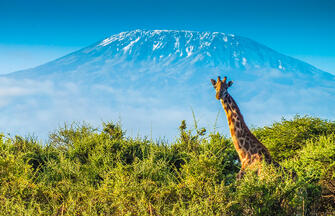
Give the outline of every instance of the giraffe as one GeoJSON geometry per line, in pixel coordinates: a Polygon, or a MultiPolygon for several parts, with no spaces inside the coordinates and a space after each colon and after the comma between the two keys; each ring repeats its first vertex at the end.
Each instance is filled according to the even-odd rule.
{"type": "MultiPolygon", "coordinates": [[[[224,109],[227,116],[230,131],[234,146],[237,152],[242,165],[240,171],[237,176],[237,179],[241,179],[244,174],[246,169],[252,167],[259,165],[262,160],[265,160],[266,163],[273,164],[276,166],[280,165],[274,161],[273,161],[268,150],[251,132],[247,126],[244,120],[239,108],[234,100],[227,90],[233,84],[232,80],[227,83],[227,76],[221,81],[220,75],[217,80],[210,79],[216,91],[216,99],[220,101],[224,109]]],[[[260,170],[258,168],[258,173],[260,170]]]]}

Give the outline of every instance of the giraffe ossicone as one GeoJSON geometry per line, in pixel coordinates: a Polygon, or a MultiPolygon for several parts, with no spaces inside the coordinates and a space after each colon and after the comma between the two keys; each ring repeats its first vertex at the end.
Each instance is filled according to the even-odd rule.
{"type": "Polygon", "coordinates": [[[251,168],[249,167],[259,166],[263,160],[267,163],[272,163],[278,165],[277,163],[273,161],[268,150],[251,132],[247,126],[236,102],[228,92],[228,88],[232,86],[233,82],[231,81],[227,82],[227,76],[222,81],[219,75],[216,81],[211,79],[212,84],[216,92],[216,97],[221,103],[224,109],[227,116],[230,131],[234,146],[237,152],[242,165],[241,169],[237,177],[239,179],[242,177],[246,169],[251,168]]]}

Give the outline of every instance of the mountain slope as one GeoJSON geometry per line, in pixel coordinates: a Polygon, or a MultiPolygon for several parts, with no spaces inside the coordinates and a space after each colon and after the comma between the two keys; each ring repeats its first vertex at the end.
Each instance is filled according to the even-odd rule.
{"type": "MultiPolygon", "coordinates": [[[[2,89],[0,109],[4,115],[0,118],[0,129],[24,132],[21,128],[22,124],[28,126],[32,121],[37,123],[30,130],[43,133],[67,120],[85,120],[93,123],[103,120],[120,118],[133,136],[138,132],[147,135],[172,137],[176,134],[179,121],[183,119],[192,120],[192,107],[201,123],[213,125],[218,111],[222,109],[215,98],[208,79],[226,75],[236,82],[230,92],[236,100],[249,123],[259,125],[270,122],[281,117],[298,113],[317,115],[328,118],[332,116],[335,102],[332,96],[335,92],[335,77],[308,64],[293,58],[286,56],[249,39],[229,34],[203,32],[158,30],[152,31],[135,30],[114,35],[83,49],[38,67],[9,74],[0,78],[2,89]]],[[[225,118],[221,116],[219,126],[226,127],[225,118]]]]}

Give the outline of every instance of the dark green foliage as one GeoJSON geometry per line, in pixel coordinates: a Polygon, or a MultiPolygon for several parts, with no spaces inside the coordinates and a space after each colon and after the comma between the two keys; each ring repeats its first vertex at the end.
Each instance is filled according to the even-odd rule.
{"type": "Polygon", "coordinates": [[[270,147],[271,153],[286,159],[281,161],[281,165],[288,170],[295,170],[298,176],[294,181],[289,173],[264,164],[260,176],[256,176],[253,171],[247,172],[243,180],[235,181],[240,165],[237,155],[231,141],[218,133],[209,133],[204,129],[188,130],[184,120],[180,127],[180,136],[174,143],[154,142],[144,139],[134,139],[125,137],[125,133],[118,124],[104,123],[101,130],[85,124],[75,123],[69,126],[65,126],[50,134],[50,140],[44,146],[32,137],[25,138],[19,137],[9,138],[0,134],[0,215],[7,215],[335,215],[335,135],[331,134],[333,123],[310,117],[297,117],[290,121],[284,120],[268,128],[256,129],[256,135],[270,147]],[[290,148],[278,151],[275,147],[277,142],[290,148]],[[287,126],[291,130],[284,130],[287,126]]]}

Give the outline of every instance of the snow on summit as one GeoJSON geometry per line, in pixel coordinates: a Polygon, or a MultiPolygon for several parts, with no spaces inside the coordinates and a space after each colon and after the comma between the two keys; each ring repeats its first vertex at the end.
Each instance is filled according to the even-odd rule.
{"type": "MultiPolygon", "coordinates": [[[[133,30],[135,31],[124,32],[114,35],[105,39],[98,44],[98,47],[108,47],[112,52],[113,50],[116,57],[125,54],[134,54],[134,58],[139,56],[142,57],[146,55],[149,59],[160,59],[160,61],[168,61],[173,58],[176,60],[193,56],[191,60],[193,64],[203,60],[206,65],[208,62],[215,63],[210,60],[216,57],[216,64],[223,64],[227,64],[228,59],[224,59],[224,56],[217,56],[214,52],[225,51],[229,56],[229,53],[232,48],[237,49],[237,43],[233,35],[223,33],[215,32],[178,31],[176,30],[153,30],[149,31],[139,30],[133,30]],[[230,45],[222,44],[230,41],[230,45]],[[124,53],[119,53],[120,49],[124,51],[124,53]],[[209,58],[201,58],[201,56],[206,56],[209,58]]],[[[241,65],[245,65],[242,61],[241,65]]]]}
{"type": "Polygon", "coordinates": [[[124,58],[133,62],[153,61],[156,63],[166,64],[166,62],[173,64],[189,64],[208,65],[225,69],[236,69],[240,70],[264,67],[285,70],[295,70],[302,67],[305,68],[307,65],[287,56],[281,54],[252,40],[232,34],[228,34],[219,32],[203,32],[180,30],[134,30],[113,35],[103,40],[94,48],[95,52],[103,52],[108,49],[108,54],[113,58],[124,58]]]}

